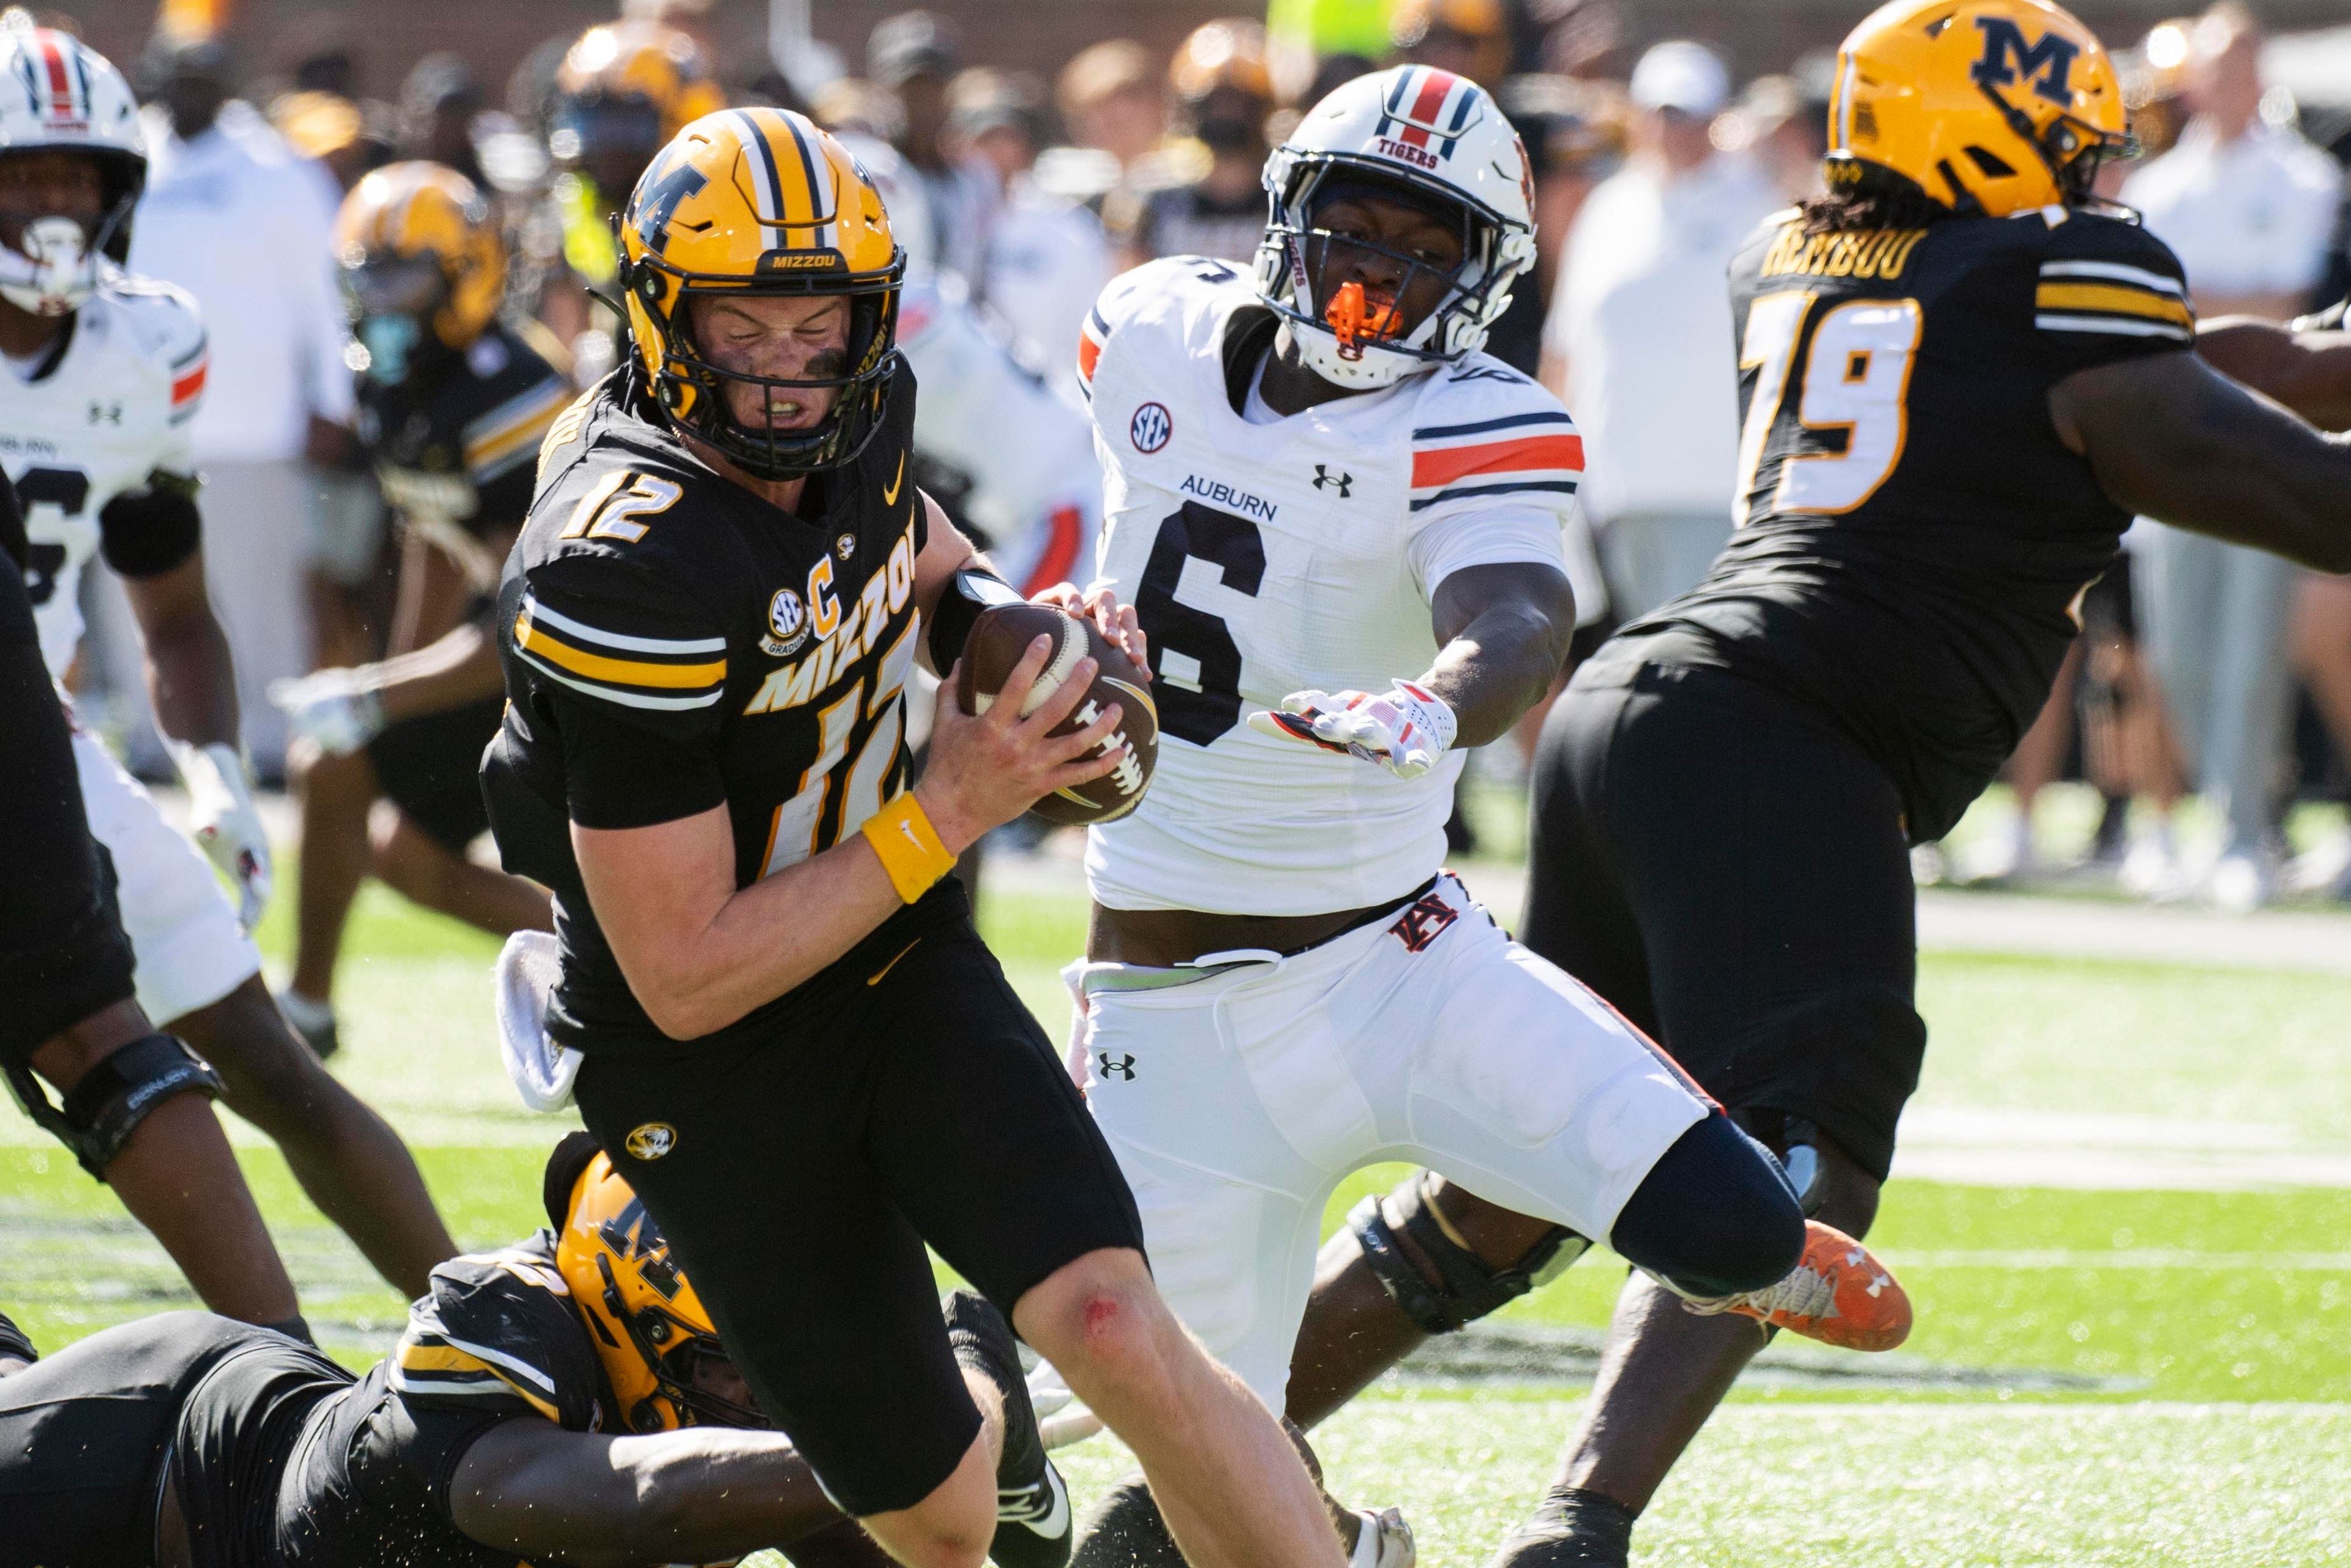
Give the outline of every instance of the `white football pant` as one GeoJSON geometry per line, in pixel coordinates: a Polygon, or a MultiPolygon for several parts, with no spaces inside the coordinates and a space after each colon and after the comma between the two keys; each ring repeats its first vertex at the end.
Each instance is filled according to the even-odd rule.
{"type": "Polygon", "coordinates": [[[1090,963],[1079,968],[1087,1010],[1081,1027],[1088,1101],[1137,1197],[1155,1280],[1177,1316],[1279,1414],[1311,1287],[1323,1211],[1339,1182],[1363,1166],[1388,1160],[1425,1165],[1486,1199],[1604,1240],[1624,1204],[1660,1156],[1710,1108],[1676,1067],[1580,982],[1514,942],[1448,873],[1416,903],[1303,953],[1169,969],[1090,963]]]}
{"type": "Polygon", "coordinates": [[[115,870],[120,923],[133,947],[135,998],[157,1029],[221,999],[260,970],[261,960],[211,865],[192,841],[168,824],[150,793],[127,773],[97,738],[77,728],[72,738],[81,791],[91,834],[108,849],[115,870]]]}

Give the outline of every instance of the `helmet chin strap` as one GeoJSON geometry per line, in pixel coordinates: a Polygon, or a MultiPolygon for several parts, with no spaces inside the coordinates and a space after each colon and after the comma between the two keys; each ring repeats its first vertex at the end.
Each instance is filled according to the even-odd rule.
{"type": "Polygon", "coordinates": [[[47,216],[27,223],[17,247],[0,246],[0,296],[26,312],[44,317],[60,317],[76,311],[96,288],[98,267],[82,225],[71,217],[47,216]]]}

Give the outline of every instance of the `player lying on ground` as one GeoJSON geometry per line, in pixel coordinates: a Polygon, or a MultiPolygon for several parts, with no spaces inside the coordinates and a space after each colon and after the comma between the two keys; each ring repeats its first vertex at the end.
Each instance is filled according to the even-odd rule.
{"type": "MultiPolygon", "coordinates": [[[[2097,162],[2126,146],[2120,82],[2092,33],[2038,0],[1905,0],[1869,17],[1844,46],[1826,199],[1771,220],[1732,265],[1732,300],[1742,335],[1742,528],[1698,589],[1621,632],[1581,668],[1549,720],[1534,788],[1532,880],[1524,936],[1656,1037],[1746,1128],[1782,1153],[1809,1212],[1856,1236],[1870,1228],[1926,1040],[1915,1006],[1915,900],[1907,847],[1941,835],[1978,795],[2039,712],[2078,627],[2071,612],[2137,511],[2329,571],[2351,570],[2351,448],[2245,391],[2198,358],[2181,269],[2167,247],[2089,193],[2097,162]]],[[[1700,1318],[1638,1274],[1621,1298],[1605,1359],[1552,1498],[1499,1560],[1510,1566],[1625,1563],[1632,1521],[1767,1334],[1751,1322],[1700,1318]]],[[[1300,1347],[1291,1415],[1314,1420],[1420,1338],[1499,1305],[1505,1291],[1455,1312],[1426,1310],[1414,1280],[1384,1268],[1377,1227],[1331,1245],[1300,1347]]],[[[1509,1269],[1545,1244],[1545,1227],[1446,1182],[1415,1182],[1391,1204],[1431,1211],[1484,1269],[1509,1269]]],[[[2346,411],[2318,385],[2332,359],[2263,333],[2281,390],[2330,420],[2346,411]]]]}
{"type": "Polygon", "coordinates": [[[504,696],[492,622],[499,570],[529,507],[538,444],[573,394],[561,349],[536,325],[497,319],[507,271],[506,246],[487,202],[465,178],[431,162],[405,162],[371,172],[348,195],[337,222],[335,255],[354,329],[360,441],[399,520],[402,548],[398,606],[384,661],[278,684],[271,694],[303,742],[297,766],[302,804],[297,937],[292,979],[279,999],[288,1018],[323,1056],[338,1043],[330,993],[350,904],[370,872],[413,901],[497,936],[552,926],[547,893],[531,883],[466,859],[466,847],[488,827],[478,780],[479,756],[496,730],[504,696]],[[389,803],[380,829],[371,829],[371,811],[380,799],[389,803]]]}
{"type": "MultiPolygon", "coordinates": [[[[201,1312],[167,1313],[100,1333],[37,1364],[29,1342],[0,1320],[0,1568],[161,1568],[249,1559],[296,1568],[383,1563],[482,1566],[555,1560],[586,1568],[724,1562],[845,1525],[803,1459],[758,1412],[660,1232],[590,1139],[576,1133],[554,1152],[544,1181],[550,1228],[507,1249],[458,1258],[437,1267],[393,1354],[360,1378],[287,1337],[201,1312]]],[[[1006,1490],[1053,1490],[1008,1328],[991,1306],[966,1291],[945,1308],[955,1367],[983,1411],[1006,1490]]],[[[1067,1509],[1042,1532],[1018,1518],[998,1525],[991,1550],[1004,1568],[1055,1568],[1068,1556],[1067,1509]]]]}
{"type": "MultiPolygon", "coordinates": [[[[1605,1239],[1677,1301],[1873,1344],[1900,1337],[1907,1306],[1851,1240],[1806,1220],[1777,1162],[1579,981],[1517,945],[1440,868],[1462,748],[1496,740],[1552,688],[1576,623],[1561,542],[1583,464],[1581,442],[1555,398],[1479,349],[1534,253],[1526,156],[1491,98],[1472,82],[1420,66],[1352,81],[1313,108],[1266,169],[1275,211],[1254,279],[1199,257],[1157,261],[1113,283],[1086,325],[1080,361],[1109,476],[1100,583],[1135,606],[1153,656],[1163,737],[1155,785],[1132,815],[1092,830],[1088,958],[1076,968],[1087,1101],[1135,1192],[1156,1274],[1179,1317],[1274,1407],[1283,1404],[1326,1201],[1349,1173],[1379,1160],[1422,1161],[1499,1203],[1541,1217],[1540,1241],[1495,1270],[1416,1206],[1373,1228],[1379,1271],[1422,1311],[1466,1313],[1605,1239]]],[[[1132,1485],[1112,1499],[1078,1555],[1088,1565],[1169,1560],[1148,1496],[1132,1485]]]]}
{"type": "MultiPolygon", "coordinates": [[[[1011,594],[906,477],[915,387],[892,346],[903,262],[877,194],[840,145],[800,115],[758,108],[707,116],[686,128],[645,172],[620,226],[635,359],[550,434],[538,499],[507,570],[498,621],[510,704],[484,779],[505,863],[554,889],[561,952],[549,1031],[582,1053],[576,1101],[694,1277],[747,1384],[842,1504],[903,1562],[976,1565],[998,1509],[981,1420],[936,1322],[925,1241],[1001,1309],[1138,1453],[1202,1565],[1335,1563],[1340,1549],[1306,1472],[1274,1419],[1185,1334],[1151,1284],[1132,1197],[1054,1052],[977,936],[949,867],[956,852],[1051,791],[1113,772],[1117,707],[1064,739],[1051,737],[1096,674],[1083,659],[1031,716],[1020,714],[1052,640],[1040,636],[985,716],[941,701],[924,778],[906,789],[904,686],[918,657],[950,670],[986,598],[1011,594]]],[[[1110,633],[1125,635],[1107,599],[1096,609],[1110,633]]]]}
{"type": "Polygon", "coordinates": [[[111,863],[89,830],[70,729],[45,661],[23,571],[31,553],[13,488],[0,485],[0,806],[19,833],[5,877],[0,877],[0,1063],[27,1105],[164,1245],[204,1300],[218,1312],[304,1333],[294,1291],[214,1114],[204,1101],[219,1093],[219,1080],[177,1040],[157,1031],[134,998],[131,948],[118,915],[111,863]],[[33,1074],[64,1096],[55,1107],[33,1074]]]}
{"type": "MultiPolygon", "coordinates": [[[[0,376],[0,427],[8,473],[24,505],[30,544],[26,578],[49,670],[62,680],[82,640],[78,591],[84,567],[100,551],[124,581],[145,642],[151,696],[188,789],[197,841],[239,888],[241,913],[224,898],[210,866],[91,734],[77,731],[72,743],[90,830],[110,852],[142,1011],[212,1064],[226,1103],[277,1141],[304,1190],[398,1289],[420,1291],[431,1264],[455,1252],[408,1153],[388,1124],[327,1073],[279,1016],[260,975],[260,956],[246,933],[268,894],[270,852],[245,782],[230,652],[206,597],[196,476],[187,429],[203,395],[206,343],[192,301],[181,291],[119,270],[146,166],[131,93],[115,68],[67,33],[33,27],[19,10],[0,31],[0,351],[35,365],[29,377],[0,376]]],[[[245,1315],[252,1305],[215,1270],[205,1300],[245,1315]]],[[[167,1245],[186,1264],[208,1245],[200,1219],[167,1245]]],[[[15,1071],[12,1083],[29,1108],[40,1089],[15,1071]]]]}

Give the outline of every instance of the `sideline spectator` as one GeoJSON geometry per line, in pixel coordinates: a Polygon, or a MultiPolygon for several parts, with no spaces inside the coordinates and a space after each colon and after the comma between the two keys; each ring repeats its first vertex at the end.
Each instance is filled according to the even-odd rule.
{"type": "MultiPolygon", "coordinates": [[[[2342,178],[2334,162],[2286,126],[2264,120],[2260,32],[2245,11],[2226,5],[2208,12],[2192,28],[2185,89],[2193,115],[2172,150],[2130,176],[2122,197],[2180,257],[2199,317],[2241,314],[2283,320],[2299,314],[2324,270],[2342,178]]],[[[2148,570],[2141,601],[2152,661],[2200,793],[2227,815],[2223,852],[2201,883],[2206,895],[2224,907],[2254,907],[2271,896],[2278,867],[2273,821],[2292,700],[2285,633],[2297,570],[2278,558],[2155,525],[2139,559],[2148,570]]]]}
{"type": "Polygon", "coordinates": [[[1508,70],[1510,50],[1509,29],[1501,0],[1398,0],[1390,16],[1390,42],[1398,61],[1426,65],[1458,75],[1490,88],[1498,84],[1508,70]]]}
{"type": "Polygon", "coordinates": [[[1738,436],[1736,358],[1724,277],[1729,259],[1761,219],[1784,204],[1778,191],[1746,161],[1718,152],[1709,139],[1709,124],[1724,107],[1729,81],[1723,62],[1699,43],[1670,40],[1644,54],[1630,80],[1635,150],[1625,168],[1595,188],[1577,215],[1544,334],[1545,383],[1562,393],[1585,437],[1591,461],[1583,495],[1585,515],[1594,527],[1614,615],[1627,622],[1697,584],[1729,534],[1738,436]]]}
{"type": "Polygon", "coordinates": [[[1261,172],[1269,153],[1265,125],[1275,106],[1262,25],[1240,17],[1207,22],[1187,37],[1170,65],[1169,78],[1188,141],[1169,149],[1106,207],[1104,217],[1121,267],[1130,267],[1165,255],[1201,255],[1245,266],[1252,264],[1268,219],[1261,172]]]}
{"type": "Polygon", "coordinates": [[[1045,136],[1041,86],[1023,76],[975,68],[960,74],[951,89],[950,138],[977,155],[969,162],[998,179],[997,213],[972,295],[1002,318],[1074,401],[1079,396],[1074,370],[1081,322],[1111,276],[1108,249],[1097,218],[1082,206],[1041,190],[1032,172],[1045,136]]]}
{"type": "Polygon", "coordinates": [[[399,133],[401,156],[434,162],[459,173],[478,188],[487,188],[475,142],[475,120],[486,105],[486,94],[465,58],[450,51],[424,55],[411,70],[402,87],[399,133]]]}
{"type": "Polygon", "coordinates": [[[1072,57],[1061,70],[1056,87],[1057,104],[1074,145],[1108,153],[1123,174],[1162,146],[1166,135],[1168,109],[1163,78],[1146,47],[1132,39],[1113,39],[1090,46],[1072,57]]]}
{"type": "Polygon", "coordinates": [[[244,737],[258,773],[273,780],[283,774],[284,716],[266,701],[268,684],[310,669],[316,638],[306,568],[340,582],[362,578],[374,561],[372,531],[321,532],[311,465],[341,467],[350,448],[351,382],[341,358],[348,331],[331,273],[329,226],[339,193],[323,167],[298,157],[251,107],[235,99],[230,57],[218,41],[158,38],[142,63],[152,101],[141,114],[152,162],[138,211],[130,268],[185,287],[198,300],[212,347],[205,403],[192,425],[192,442],[207,483],[205,562],[210,591],[235,654],[244,737]]]}
{"type": "Polygon", "coordinates": [[[816,122],[833,133],[861,164],[881,195],[892,221],[893,235],[906,255],[906,275],[909,279],[932,276],[938,267],[934,231],[924,183],[895,145],[903,134],[903,117],[895,96],[862,78],[841,77],[817,91],[810,112],[816,122]]]}
{"type": "Polygon", "coordinates": [[[961,68],[961,34],[951,21],[929,11],[913,10],[890,16],[875,26],[868,40],[868,74],[875,85],[895,95],[903,116],[897,147],[923,188],[930,217],[933,248],[939,267],[977,280],[982,275],[998,202],[996,180],[967,160],[953,156],[947,141],[948,84],[961,68]]]}

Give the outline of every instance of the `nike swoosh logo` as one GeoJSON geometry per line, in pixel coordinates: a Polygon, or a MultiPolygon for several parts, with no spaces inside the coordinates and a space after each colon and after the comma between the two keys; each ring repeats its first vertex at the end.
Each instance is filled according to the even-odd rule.
{"type": "Polygon", "coordinates": [[[905,467],[905,455],[902,452],[897,475],[883,492],[884,507],[893,507],[902,487],[905,467]]]}
{"type": "Polygon", "coordinates": [[[924,848],[920,836],[913,827],[910,821],[901,819],[900,826],[903,833],[913,846],[919,851],[924,848]]]}
{"type": "Polygon", "coordinates": [[[1039,1536],[1050,1541],[1069,1531],[1071,1516],[1066,1490],[1057,1469],[1049,1463],[1043,1479],[1039,1483],[1017,1492],[999,1492],[998,1521],[1019,1523],[1039,1536]],[[1041,1489],[1050,1494],[1049,1499],[1040,1499],[1038,1494],[1041,1489]],[[1040,1518],[1039,1509],[1041,1501],[1044,1505],[1040,1518]]]}
{"type": "Polygon", "coordinates": [[[871,987],[875,986],[920,942],[919,938],[914,942],[910,943],[869,978],[867,984],[871,987]]]}

